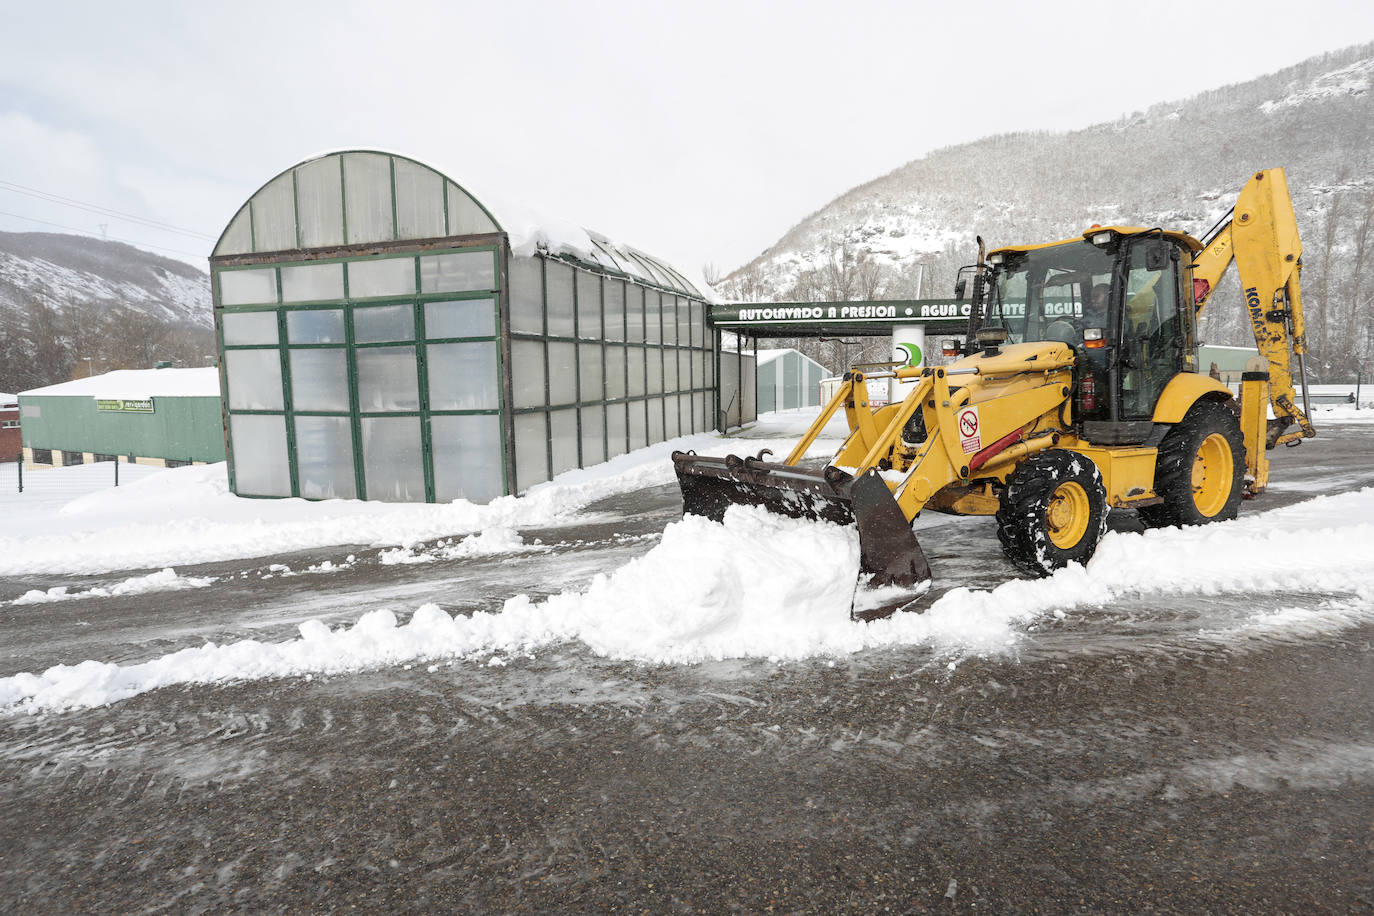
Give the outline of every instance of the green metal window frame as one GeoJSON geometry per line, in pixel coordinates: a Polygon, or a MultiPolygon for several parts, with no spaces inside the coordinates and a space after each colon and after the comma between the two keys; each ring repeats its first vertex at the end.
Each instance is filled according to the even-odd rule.
{"type": "MultiPolygon", "coordinates": [[[[387,253],[372,256],[311,259],[291,258],[264,264],[214,267],[215,299],[219,302],[219,276],[237,270],[275,270],[277,302],[216,307],[216,339],[220,355],[226,419],[238,414],[281,416],[286,428],[288,472],[292,497],[301,497],[295,423],[297,416],[347,417],[350,421],[356,499],[368,499],[362,443],[362,419],[412,416],[420,419],[420,455],[426,502],[435,503],[434,454],[429,418],[435,416],[485,415],[501,418],[508,411],[502,381],[505,371],[502,339],[500,246],[486,245],[387,253]],[[494,351],[496,407],[479,409],[430,409],[427,345],[449,343],[490,343],[494,351]],[[407,346],[414,350],[418,407],[414,410],[363,411],[359,400],[356,352],[364,349],[407,346]],[[349,406],[347,411],[295,410],[290,352],[309,349],[342,350],[345,354],[349,406]],[[224,354],[238,350],[278,350],[283,390],[283,410],[241,410],[228,408],[229,386],[224,354]],[[492,258],[492,287],[479,290],[421,292],[421,259],[430,256],[488,251],[492,258]],[[460,301],[491,301],[493,335],[429,338],[425,332],[425,304],[460,301]],[[349,264],[357,262],[409,258],[413,262],[415,293],[351,298],[349,264]],[[344,299],[283,302],[282,268],[325,263],[344,263],[344,299]],[[354,321],[356,309],[405,304],[411,308],[414,334],[410,340],[357,342],[354,321]],[[342,310],[345,336],[342,343],[290,343],[286,317],[292,312],[342,310]],[[222,315],[269,311],[277,313],[278,344],[225,344],[222,315]]],[[[509,445],[506,423],[498,421],[502,492],[512,493],[511,469],[505,458],[509,445]]],[[[231,489],[236,492],[233,433],[226,433],[231,489]]]]}

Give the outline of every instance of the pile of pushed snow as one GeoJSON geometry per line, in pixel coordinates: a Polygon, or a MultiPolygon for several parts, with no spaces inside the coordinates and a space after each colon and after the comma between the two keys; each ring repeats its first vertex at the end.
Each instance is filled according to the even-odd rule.
{"type": "Polygon", "coordinates": [[[586,587],[539,600],[516,595],[498,612],[456,617],[429,603],[400,626],[393,611],[371,611],[353,626],[332,630],[317,620],[302,625],[300,639],[277,643],[210,644],[128,666],[93,661],[0,679],[0,707],[17,706],[36,711],[107,703],[165,685],[348,671],[409,661],[502,657],[575,641],[606,657],[661,664],[692,663],[709,659],[835,656],[883,646],[921,645],[948,652],[996,652],[1014,646],[1036,620],[1134,595],[1270,594],[1286,589],[1346,597],[1294,616],[1263,610],[1252,621],[1257,631],[1290,625],[1328,631],[1359,624],[1374,615],[1374,522],[1374,488],[1323,498],[1220,525],[1107,535],[1090,566],[1067,568],[1044,580],[1012,580],[990,590],[953,589],[920,614],[903,614],[864,625],[847,617],[858,567],[857,543],[852,529],[779,517],[756,508],[733,507],[722,525],[691,516],[669,526],[655,549],[586,587]]]}
{"type": "Polygon", "coordinates": [[[167,568],[155,573],[130,578],[108,587],[96,587],[83,591],[71,591],[66,585],[43,590],[31,590],[10,603],[14,605],[38,604],[77,599],[130,596],[164,591],[203,588],[217,581],[216,577],[186,577],[178,575],[174,569],[167,568]]]}

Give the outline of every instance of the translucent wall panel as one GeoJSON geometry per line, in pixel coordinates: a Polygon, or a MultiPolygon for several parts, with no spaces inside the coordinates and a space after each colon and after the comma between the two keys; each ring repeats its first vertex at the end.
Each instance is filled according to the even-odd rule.
{"type": "Polygon", "coordinates": [[[642,396],[646,389],[645,348],[632,346],[627,348],[628,376],[628,388],[627,392],[630,397],[642,396]]]}
{"type": "Polygon", "coordinates": [[[230,410],[283,410],[283,396],[281,378],[280,351],[273,349],[258,350],[231,350],[224,353],[228,386],[228,402],[230,410]]]}
{"type": "Polygon", "coordinates": [[[605,446],[603,441],[605,433],[605,408],[598,405],[590,407],[583,407],[580,412],[581,428],[582,462],[584,467],[603,462],[605,458],[605,446]]]}
{"type": "Polygon", "coordinates": [[[282,298],[284,302],[299,302],[337,300],[344,298],[343,267],[341,263],[283,266],[281,270],[282,298]]]}
{"type": "Polygon", "coordinates": [[[676,437],[680,434],[677,395],[668,395],[663,399],[664,411],[664,423],[663,430],[665,439],[671,439],[676,437]]]}
{"type": "Polygon", "coordinates": [[[241,495],[289,497],[291,492],[285,421],[283,416],[230,415],[230,432],[234,460],[235,492],[241,495]]]}
{"type": "Polygon", "coordinates": [[[648,446],[648,432],[645,402],[641,401],[633,401],[628,404],[628,427],[631,450],[648,446]]]}
{"type": "Polygon", "coordinates": [[[645,289],[645,341],[654,345],[663,341],[661,326],[662,317],[661,294],[655,290],[645,289]]]}
{"type": "Polygon", "coordinates": [[[424,476],[421,460],[420,422],[418,417],[366,417],[361,420],[362,448],[367,498],[375,500],[421,502],[425,500],[424,476]]]}
{"type": "Polygon", "coordinates": [[[577,413],[575,408],[549,412],[550,432],[550,446],[554,475],[578,467],[578,440],[577,413]]]}
{"type": "Polygon", "coordinates": [[[585,271],[576,271],[577,297],[577,336],[584,339],[602,339],[603,333],[601,311],[601,284],[599,275],[585,271]]]}
{"type": "Polygon", "coordinates": [[[427,366],[429,389],[429,406],[431,410],[469,410],[496,409],[499,405],[496,346],[494,342],[432,344],[427,347],[427,366]]]}
{"type": "Polygon", "coordinates": [[[361,348],[355,352],[359,410],[366,412],[419,410],[416,355],[415,347],[361,348]]]}
{"type": "Polygon", "coordinates": [[[330,156],[300,166],[295,170],[300,238],[302,248],[334,247],[344,243],[343,222],[342,179],[338,157],[330,156]]]}
{"type": "Polygon", "coordinates": [[[350,244],[392,240],[394,236],[391,179],[390,156],[369,153],[350,153],[343,156],[344,188],[347,240],[350,244]]]}
{"type": "Polygon", "coordinates": [[[346,363],[346,355],[344,349],[294,349],[289,352],[289,360],[293,409],[297,411],[317,411],[346,412],[350,410],[346,363]]]}
{"type": "Polygon", "coordinates": [[[663,391],[667,393],[675,392],[679,387],[677,369],[677,349],[664,349],[663,354],[663,391]]]}
{"type": "Polygon", "coordinates": [[[239,305],[276,304],[277,297],[276,272],[273,268],[250,270],[220,270],[217,275],[220,289],[220,304],[228,306],[239,305]]]}
{"type": "Polygon", "coordinates": [[[661,398],[650,398],[647,402],[649,443],[654,444],[664,441],[663,403],[661,398]]]}
{"type": "Polygon", "coordinates": [[[494,222],[469,195],[456,185],[449,181],[447,188],[448,219],[449,223],[448,235],[456,235],[482,234],[500,231],[494,222]]]}
{"type": "Polygon", "coordinates": [[[448,501],[461,498],[477,503],[486,503],[503,493],[502,455],[499,417],[490,415],[470,415],[466,416],[436,416],[431,419],[430,427],[433,461],[435,501],[448,501]]]}
{"type": "Polygon", "coordinates": [[[252,251],[252,239],[251,216],[249,205],[245,205],[233,219],[223,234],[222,238],[214,251],[214,255],[222,255],[248,253],[252,251]]]}
{"type": "Polygon", "coordinates": [[[689,389],[691,384],[690,350],[677,350],[678,376],[678,389],[689,389]]]}
{"type": "Polygon", "coordinates": [[[669,345],[678,343],[676,309],[676,297],[664,293],[661,297],[662,303],[661,310],[662,332],[662,341],[669,345]]]}
{"type": "Polygon", "coordinates": [[[513,257],[509,261],[510,330],[517,333],[544,334],[543,304],[543,273],[541,260],[535,258],[513,257]]]}
{"type": "Polygon", "coordinates": [[[386,258],[382,259],[348,262],[348,277],[349,297],[356,298],[414,295],[415,289],[415,264],[412,258],[386,258]]]}
{"type": "Polygon", "coordinates": [[[345,342],[345,334],[343,313],[341,309],[310,309],[306,310],[287,310],[286,315],[288,343],[296,344],[341,344],[345,342]]]}
{"type": "Polygon", "coordinates": [[[676,297],[677,333],[677,343],[682,346],[689,346],[691,341],[691,317],[687,299],[681,297],[676,297]]]}
{"type": "Polygon", "coordinates": [[[704,331],[702,303],[693,300],[689,302],[691,329],[691,345],[695,347],[704,347],[704,331]]]}
{"type": "Polygon", "coordinates": [[[625,282],[607,277],[603,283],[604,317],[605,339],[612,341],[624,341],[626,337],[625,312],[625,282]]]}
{"type": "Polygon", "coordinates": [[[512,382],[514,404],[515,408],[543,406],[546,402],[544,352],[544,343],[536,341],[513,340],[511,344],[512,365],[510,371],[512,382]]]}
{"type": "Polygon", "coordinates": [[[663,390],[663,351],[656,347],[646,348],[647,393],[651,395],[661,394],[663,390]]]}
{"type": "Polygon", "coordinates": [[[420,274],[421,292],[425,294],[449,292],[482,291],[496,289],[495,268],[495,257],[492,251],[481,250],[424,256],[420,257],[420,274]]]}
{"type": "Polygon", "coordinates": [[[548,480],[547,462],[548,452],[548,439],[545,416],[542,412],[514,416],[516,475],[516,487],[522,492],[535,484],[548,480]]]}
{"type": "Polygon", "coordinates": [[[279,330],[276,310],[253,312],[221,312],[221,326],[225,346],[258,345],[277,345],[279,341],[279,330]]]}
{"type": "Polygon", "coordinates": [[[626,353],[625,348],[621,346],[608,344],[605,349],[605,398],[610,399],[617,399],[626,397],[626,353]]]}
{"type": "Polygon", "coordinates": [[[642,342],[644,338],[644,287],[632,284],[627,288],[626,311],[626,339],[630,342],[642,342]]]}
{"type": "Polygon", "coordinates": [[[299,496],[310,499],[355,498],[356,494],[351,423],[348,417],[296,417],[296,458],[299,496]]]}
{"type": "Polygon", "coordinates": [[[297,249],[295,206],[292,172],[288,172],[275,179],[257,193],[252,200],[254,243],[254,251],[265,252],[297,249]]]}
{"type": "Polygon", "coordinates": [[[413,307],[408,305],[402,305],[356,308],[353,313],[355,342],[360,344],[411,340],[415,339],[413,307]]]}
{"type": "Polygon", "coordinates": [[[703,388],[706,384],[704,367],[710,356],[709,352],[696,350],[691,353],[692,366],[691,375],[693,388],[703,388]]]}
{"type": "Polygon", "coordinates": [[[416,239],[440,237],[446,235],[445,224],[443,180],[439,174],[428,168],[408,160],[394,158],[394,171],[396,205],[397,237],[403,239],[416,239]]]}
{"type": "Polygon", "coordinates": [[[570,338],[574,336],[574,272],[570,266],[553,260],[545,260],[545,277],[547,304],[548,335],[554,337],[566,337],[570,338]]]}
{"type": "Polygon", "coordinates": [[[607,434],[607,459],[626,453],[627,421],[626,403],[606,405],[605,418],[607,434]]]}
{"type": "Polygon", "coordinates": [[[496,321],[496,304],[494,299],[471,299],[443,302],[432,302],[424,304],[425,326],[425,335],[427,339],[470,337],[493,337],[497,334],[496,321]]]}
{"type": "Polygon", "coordinates": [[[579,344],[578,348],[579,364],[578,372],[579,384],[579,400],[583,402],[604,400],[603,372],[601,346],[597,344],[579,344]]]}
{"type": "Polygon", "coordinates": [[[574,403],[577,399],[577,389],[576,344],[552,341],[548,344],[549,378],[549,403],[557,405],[574,403]]]}

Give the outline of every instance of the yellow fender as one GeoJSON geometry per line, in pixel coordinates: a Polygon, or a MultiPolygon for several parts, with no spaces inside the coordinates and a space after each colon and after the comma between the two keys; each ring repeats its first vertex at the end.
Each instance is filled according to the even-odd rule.
{"type": "Polygon", "coordinates": [[[1199,400],[1205,397],[1228,400],[1234,397],[1230,389],[1225,385],[1209,376],[1191,373],[1182,373],[1177,375],[1167,384],[1158,401],[1152,418],[1155,423],[1165,423],[1172,424],[1181,421],[1189,409],[1199,400]]]}

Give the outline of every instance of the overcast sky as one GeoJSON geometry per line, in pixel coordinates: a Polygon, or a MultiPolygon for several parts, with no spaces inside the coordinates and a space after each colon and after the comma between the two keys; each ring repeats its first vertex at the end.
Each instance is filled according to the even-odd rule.
{"type": "Polygon", "coordinates": [[[804,217],[848,189],[943,146],[1011,130],[1071,130],[1282,68],[1319,53],[1374,39],[1374,3],[1307,0],[1301,4],[1220,1],[1192,4],[977,2],[704,2],[272,3],[48,3],[6,3],[0,39],[0,230],[102,232],[200,265],[233,213],[264,181],[313,153],[337,147],[385,148],[431,162],[480,197],[485,191],[596,230],[686,266],[732,269],[751,259],[804,217]],[[17,191],[16,186],[190,230],[198,236],[167,232],[17,191]]]}

